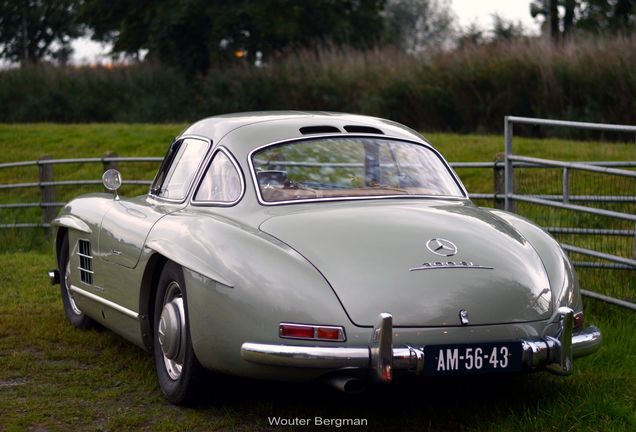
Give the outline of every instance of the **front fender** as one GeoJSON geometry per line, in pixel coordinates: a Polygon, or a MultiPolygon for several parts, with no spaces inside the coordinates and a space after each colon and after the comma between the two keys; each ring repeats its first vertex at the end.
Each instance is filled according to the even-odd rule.
{"type": "Polygon", "coordinates": [[[92,232],[91,228],[83,221],[78,217],[71,214],[62,214],[51,222],[51,225],[59,229],[62,227],[72,229],[89,234],[93,233],[92,232]]]}

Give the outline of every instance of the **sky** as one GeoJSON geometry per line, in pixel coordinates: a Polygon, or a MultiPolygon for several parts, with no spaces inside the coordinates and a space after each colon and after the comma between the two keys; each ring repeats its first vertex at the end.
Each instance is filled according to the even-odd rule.
{"type": "Polygon", "coordinates": [[[530,34],[540,34],[540,24],[531,17],[529,10],[530,0],[452,0],[451,7],[458,19],[460,26],[465,28],[472,23],[476,23],[481,28],[492,28],[492,14],[498,14],[507,20],[513,20],[515,23],[520,21],[530,34]]]}
{"type": "MultiPolygon", "coordinates": [[[[464,28],[474,23],[481,28],[488,29],[492,27],[492,15],[496,13],[508,20],[522,23],[530,34],[540,34],[540,25],[530,16],[529,9],[530,0],[437,0],[443,3],[450,4],[452,10],[457,17],[459,26],[464,28]]],[[[74,51],[72,63],[81,64],[100,62],[109,62],[107,55],[110,47],[91,41],[85,37],[73,43],[74,51]]]]}

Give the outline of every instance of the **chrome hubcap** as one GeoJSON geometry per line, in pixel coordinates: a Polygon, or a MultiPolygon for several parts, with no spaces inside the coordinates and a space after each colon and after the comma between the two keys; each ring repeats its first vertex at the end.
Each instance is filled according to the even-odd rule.
{"type": "Polygon", "coordinates": [[[171,379],[176,380],[180,377],[182,370],[185,354],[186,337],[185,314],[182,294],[178,283],[173,281],[167,288],[163,303],[164,304],[159,321],[157,330],[159,343],[162,351],[166,370],[171,379]]]}
{"type": "Polygon", "coordinates": [[[64,280],[67,293],[68,300],[72,310],[75,315],[81,315],[82,313],[76,304],[70,289],[70,276],[71,272],[70,261],[68,261],[66,267],[64,276],[64,280]]]}

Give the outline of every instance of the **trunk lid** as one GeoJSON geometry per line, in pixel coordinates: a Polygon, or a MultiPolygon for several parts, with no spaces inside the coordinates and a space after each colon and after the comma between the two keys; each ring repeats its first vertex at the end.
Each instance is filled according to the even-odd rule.
{"type": "Polygon", "coordinates": [[[466,202],[435,201],[378,200],[355,203],[324,203],[302,207],[289,213],[275,216],[262,223],[260,229],[288,244],[308,259],[328,280],[352,321],[359,326],[373,326],[380,312],[387,312],[393,315],[394,326],[461,326],[459,312],[466,309],[470,325],[523,322],[547,319],[551,312],[551,291],[543,265],[536,251],[515,229],[503,220],[466,202]],[[444,244],[451,248],[441,248],[437,252],[449,254],[454,248],[442,240],[448,240],[456,246],[457,252],[451,256],[442,256],[431,251],[444,244]]]}

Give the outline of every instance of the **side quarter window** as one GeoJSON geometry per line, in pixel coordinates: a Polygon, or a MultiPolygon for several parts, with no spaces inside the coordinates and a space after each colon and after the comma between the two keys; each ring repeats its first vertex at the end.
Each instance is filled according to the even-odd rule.
{"type": "Polygon", "coordinates": [[[178,148],[171,148],[164,162],[170,165],[162,166],[151,192],[162,198],[178,200],[184,199],[188,192],[190,185],[199,165],[205,154],[209,144],[203,140],[187,138],[177,144],[178,148]]]}
{"type": "Polygon", "coordinates": [[[195,195],[194,200],[198,202],[207,202],[225,204],[231,204],[240,199],[242,192],[243,185],[242,178],[235,163],[223,150],[218,150],[214,156],[203,177],[195,195]]]}

